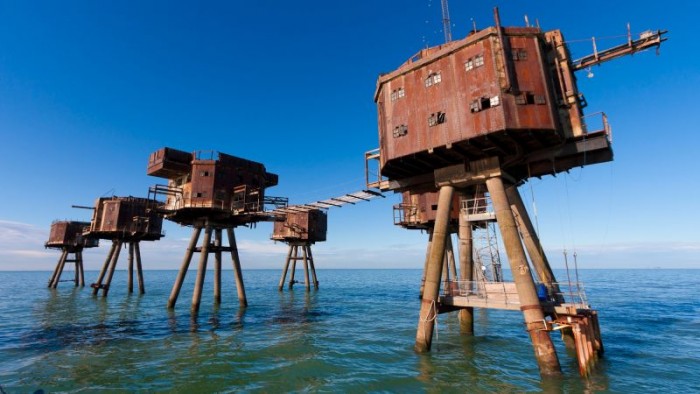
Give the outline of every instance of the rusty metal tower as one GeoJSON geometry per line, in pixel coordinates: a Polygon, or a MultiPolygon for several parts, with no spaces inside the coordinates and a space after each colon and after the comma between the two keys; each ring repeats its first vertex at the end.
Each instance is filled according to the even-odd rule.
{"type": "MultiPolygon", "coordinates": [[[[378,160],[377,179],[368,180],[368,187],[411,193],[431,191],[437,194],[435,217],[427,261],[415,347],[418,352],[430,351],[437,314],[457,309],[469,312],[474,307],[520,310],[542,375],[560,374],[560,364],[549,333],[556,329],[574,340],[564,342],[576,347],[581,374],[586,375],[603,349],[596,311],[590,308],[583,296],[565,300],[540,244],[517,188],[531,178],[555,174],[576,167],[609,161],[613,158],[606,115],[599,113],[603,126],[598,130],[589,130],[582,110],[586,104],[576,85],[575,72],[614,58],[660,46],[665,31],[645,32],[633,40],[630,34],[625,44],[587,56],[578,60],[572,60],[560,30],[544,31],[537,27],[503,27],[495,8],[495,26],[474,32],[465,38],[422,50],[394,71],[379,76],[375,97],[379,120],[379,149],[365,153],[366,161],[378,160]],[[473,201],[484,186],[491,200],[495,217],[513,275],[513,282],[480,287],[471,280],[460,280],[440,291],[443,264],[456,194],[463,201],[473,201]]],[[[473,260],[472,226],[468,214],[459,214],[459,264],[463,274],[472,272],[473,260]]],[[[461,325],[468,332],[474,332],[470,314],[466,312],[461,325]]]]}
{"type": "Polygon", "coordinates": [[[282,291],[291,262],[291,269],[289,285],[290,290],[295,283],[296,263],[302,260],[305,276],[305,286],[307,291],[311,289],[310,272],[314,288],[318,290],[319,286],[313,257],[310,246],[317,242],[322,242],[326,240],[327,226],[327,210],[331,208],[337,208],[347,205],[352,205],[384,196],[380,193],[372,190],[362,190],[336,197],[304,204],[292,205],[276,209],[270,213],[277,216],[271,237],[272,240],[285,242],[289,245],[289,249],[278,288],[282,291]]]}
{"type": "Polygon", "coordinates": [[[209,253],[215,256],[214,300],[217,304],[221,302],[221,273],[222,251],[231,253],[240,306],[247,306],[247,302],[234,230],[238,226],[251,225],[258,222],[278,220],[276,216],[265,210],[265,206],[285,207],[288,199],[264,196],[266,188],[277,185],[279,176],[267,172],[263,164],[214,151],[200,151],[192,153],[165,147],[151,154],[149,158],[147,171],[148,175],[169,179],[167,185],[157,185],[150,188],[149,198],[155,200],[159,195],[166,199],[159,211],[166,219],[184,225],[193,227],[193,232],[180,269],[168,301],[168,308],[174,308],[194,252],[201,253],[191,308],[194,313],[199,309],[209,253]],[[223,246],[222,239],[223,229],[227,233],[229,246],[223,246]],[[204,235],[201,246],[197,246],[203,229],[204,235]]]}
{"type": "Polygon", "coordinates": [[[73,281],[76,287],[80,287],[84,286],[84,272],[82,252],[84,248],[90,248],[99,246],[99,239],[83,236],[83,232],[85,228],[89,227],[90,223],[78,221],[54,221],[51,225],[49,239],[45,244],[45,248],[60,249],[62,253],[59,259],[56,267],[48,283],[48,288],[56,288],[61,279],[66,263],[75,263],[75,274],[74,279],[65,281],[73,281]],[[72,253],[73,258],[69,258],[72,253]]]}
{"type": "Polygon", "coordinates": [[[122,247],[126,245],[128,249],[128,292],[133,293],[134,261],[136,265],[136,270],[140,295],[145,293],[140,248],[140,241],[156,241],[162,237],[162,219],[157,212],[158,204],[146,198],[130,197],[115,197],[98,198],[95,203],[94,208],[80,207],[94,210],[91,221],[83,233],[86,237],[113,241],[112,245],[95,283],[91,284],[93,295],[98,295],[99,289],[103,291],[102,295],[107,297],[122,247]]]}

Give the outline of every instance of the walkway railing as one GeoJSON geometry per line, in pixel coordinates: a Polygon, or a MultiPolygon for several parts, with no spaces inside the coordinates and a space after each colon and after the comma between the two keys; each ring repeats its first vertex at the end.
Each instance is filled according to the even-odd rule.
{"type": "MultiPolygon", "coordinates": [[[[444,281],[441,287],[443,296],[461,297],[479,304],[497,304],[501,306],[506,305],[521,305],[516,287],[514,282],[498,282],[454,280],[456,281],[444,281]]],[[[551,303],[555,305],[565,304],[568,306],[584,309],[590,308],[586,297],[585,290],[582,283],[555,283],[552,287],[548,288],[542,284],[538,284],[538,295],[542,303],[551,303]]]]}

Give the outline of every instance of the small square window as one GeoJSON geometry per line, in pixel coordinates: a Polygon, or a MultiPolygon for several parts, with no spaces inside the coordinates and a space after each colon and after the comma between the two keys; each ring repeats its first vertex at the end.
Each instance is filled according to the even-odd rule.
{"type": "Polygon", "coordinates": [[[494,107],[500,105],[500,100],[499,96],[493,96],[495,97],[491,97],[489,101],[490,101],[490,107],[494,107]]]}
{"type": "Polygon", "coordinates": [[[395,89],[393,92],[392,90],[391,97],[391,101],[395,101],[397,97],[397,93],[395,89]]]}
{"type": "Polygon", "coordinates": [[[535,94],[534,99],[535,104],[537,104],[541,105],[546,103],[545,97],[542,95],[536,95],[535,94]]]}
{"type": "Polygon", "coordinates": [[[440,83],[441,81],[441,75],[440,73],[436,73],[433,77],[434,81],[434,84],[440,83]]]}
{"type": "Polygon", "coordinates": [[[431,74],[425,81],[425,86],[428,87],[432,86],[433,84],[433,79],[431,74]]]}
{"type": "Polygon", "coordinates": [[[484,59],[483,55],[479,55],[475,57],[474,62],[475,67],[479,67],[484,65],[484,59]]]}
{"type": "Polygon", "coordinates": [[[405,96],[405,92],[403,88],[399,88],[397,94],[398,94],[398,98],[403,98],[405,96]]]}
{"type": "Polygon", "coordinates": [[[472,70],[474,67],[474,63],[473,59],[470,58],[465,64],[465,70],[468,71],[472,70]]]}
{"type": "Polygon", "coordinates": [[[480,110],[479,100],[475,100],[470,103],[470,110],[472,113],[479,112],[480,110]]]}

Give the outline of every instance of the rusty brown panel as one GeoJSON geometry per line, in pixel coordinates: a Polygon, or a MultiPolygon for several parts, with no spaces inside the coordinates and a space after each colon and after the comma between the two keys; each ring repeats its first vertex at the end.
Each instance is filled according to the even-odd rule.
{"type": "Polygon", "coordinates": [[[192,166],[191,181],[192,186],[191,195],[191,206],[211,206],[215,200],[214,191],[214,176],[216,161],[212,160],[199,160],[193,162],[192,166]]]}
{"type": "Polygon", "coordinates": [[[169,178],[185,174],[189,171],[189,167],[193,154],[186,152],[166,147],[152,153],[149,157],[149,160],[147,168],[147,174],[153,176],[169,178]]]}
{"type": "Polygon", "coordinates": [[[290,241],[296,241],[321,242],[326,240],[327,224],[327,214],[320,210],[312,210],[301,212],[292,212],[287,214],[284,222],[275,222],[273,232],[272,239],[290,241]]]}
{"type": "Polygon", "coordinates": [[[113,232],[118,231],[118,226],[117,226],[119,214],[119,202],[115,200],[104,200],[97,209],[101,211],[101,221],[97,230],[99,232],[113,232]]]}

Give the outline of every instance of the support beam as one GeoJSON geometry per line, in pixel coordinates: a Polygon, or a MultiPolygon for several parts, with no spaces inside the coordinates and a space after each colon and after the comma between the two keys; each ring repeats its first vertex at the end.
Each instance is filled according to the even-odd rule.
{"type": "MultiPolygon", "coordinates": [[[[459,270],[460,276],[460,280],[470,284],[473,280],[473,268],[474,264],[473,257],[473,246],[472,227],[471,223],[467,220],[467,216],[465,212],[460,212],[459,219],[459,227],[458,231],[459,241],[458,248],[460,268],[459,270]]],[[[460,332],[466,335],[474,335],[473,307],[461,309],[459,312],[460,332]]],[[[461,200],[468,200],[474,197],[464,192],[460,192],[461,200]]]]}
{"type": "Polygon", "coordinates": [[[281,291],[283,290],[284,283],[286,279],[287,274],[290,263],[292,253],[294,246],[289,244],[289,248],[288,252],[283,269],[282,275],[279,282],[278,286],[278,290],[281,291]]]}
{"type": "Polygon", "coordinates": [[[310,287],[309,268],[309,264],[306,245],[302,245],[303,260],[303,264],[305,277],[305,287],[307,291],[310,291],[310,287]]]}
{"type": "Polygon", "coordinates": [[[136,241],[134,246],[135,246],[136,261],[137,275],[139,290],[139,294],[145,294],[145,286],[143,276],[142,263],[140,249],[140,241],[136,241]]]}
{"type": "Polygon", "coordinates": [[[314,261],[310,245],[306,245],[306,247],[308,255],[309,263],[312,275],[314,288],[317,289],[319,288],[319,284],[316,273],[314,261]]]}
{"type": "Polygon", "coordinates": [[[233,267],[239,302],[240,307],[247,307],[248,304],[247,301],[243,279],[241,269],[240,260],[237,247],[234,231],[232,228],[227,228],[227,233],[229,241],[230,246],[230,250],[233,262],[233,267]]]}
{"type": "Polygon", "coordinates": [[[289,289],[293,289],[293,286],[295,282],[296,267],[296,263],[298,259],[298,247],[297,245],[293,245],[292,263],[292,267],[290,275],[289,288],[289,289]]]}
{"type": "Polygon", "coordinates": [[[176,303],[185,277],[188,269],[195,249],[202,229],[202,227],[194,227],[191,239],[187,249],[175,282],[168,301],[167,308],[172,309],[176,303]]]}
{"type": "Polygon", "coordinates": [[[214,244],[215,252],[214,275],[214,303],[218,305],[221,303],[221,280],[222,258],[221,248],[222,244],[222,230],[218,228],[214,230],[215,237],[214,244]]]}
{"type": "Polygon", "coordinates": [[[84,266],[83,261],[82,250],[79,250],[76,254],[77,266],[79,266],[80,270],[79,278],[80,280],[80,287],[84,287],[85,285],[84,272],[84,266]]]}
{"type": "Polygon", "coordinates": [[[100,284],[103,291],[102,296],[107,297],[111,283],[116,267],[120,254],[121,249],[123,242],[119,240],[115,241],[116,246],[109,268],[108,274],[104,284],[100,284]]]}
{"type": "Polygon", "coordinates": [[[438,207],[435,224],[434,228],[429,260],[427,266],[425,283],[422,298],[417,332],[416,336],[415,351],[420,352],[425,352],[429,351],[431,347],[435,321],[438,314],[438,305],[440,285],[440,280],[442,272],[443,260],[445,253],[446,237],[449,237],[449,219],[451,208],[454,187],[449,185],[440,187],[438,198],[438,207]]]}
{"type": "Polygon", "coordinates": [[[102,284],[102,282],[107,271],[110,262],[117,247],[117,242],[115,239],[112,244],[99,275],[97,281],[91,285],[93,289],[92,295],[97,295],[98,292],[102,284]]]}
{"type": "Polygon", "coordinates": [[[534,227],[519,192],[514,184],[506,188],[506,194],[512,209],[516,217],[519,230],[528,253],[541,282],[547,285],[548,289],[552,289],[552,285],[556,283],[556,279],[547,259],[534,227]]]}
{"type": "Polygon", "coordinates": [[[48,288],[56,288],[60,280],[60,277],[62,273],[68,253],[68,249],[64,248],[49,283],[48,288]]]}
{"type": "Polygon", "coordinates": [[[134,257],[134,242],[128,242],[129,251],[128,260],[128,293],[133,293],[133,279],[134,257]]]}
{"type": "Polygon", "coordinates": [[[510,205],[500,175],[486,179],[486,185],[491,197],[502,238],[507,254],[509,263],[520,301],[527,329],[532,341],[536,358],[542,375],[558,375],[562,372],[555,349],[545,325],[545,318],[530,271],[510,205]]]}
{"type": "Polygon", "coordinates": [[[430,252],[432,244],[433,238],[433,228],[431,227],[427,229],[429,237],[425,256],[424,267],[422,275],[419,293],[419,298],[422,298],[425,284],[426,274],[428,267],[428,263],[430,256],[430,252]]]}
{"type": "Polygon", "coordinates": [[[208,225],[206,225],[203,239],[198,268],[193,294],[192,301],[191,310],[193,313],[197,313],[199,309],[205,276],[211,240],[212,228],[208,225]]]}

